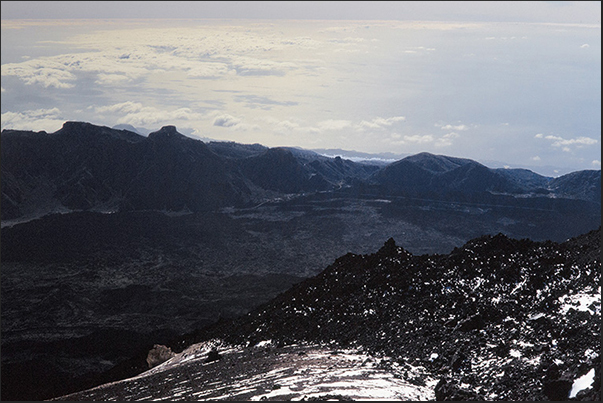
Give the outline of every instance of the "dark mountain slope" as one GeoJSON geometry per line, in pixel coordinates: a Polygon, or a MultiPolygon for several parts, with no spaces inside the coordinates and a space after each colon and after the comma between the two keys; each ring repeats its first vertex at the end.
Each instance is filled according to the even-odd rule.
{"type": "Polygon", "coordinates": [[[447,172],[465,165],[473,164],[475,162],[468,159],[444,156],[442,155],[435,155],[427,152],[424,152],[412,155],[400,160],[414,165],[426,171],[433,173],[440,173],[447,172]]]}
{"type": "Polygon", "coordinates": [[[492,194],[509,194],[524,197],[541,195],[590,201],[600,205],[600,171],[584,171],[554,179],[540,176],[528,170],[508,169],[490,169],[472,160],[422,153],[408,157],[382,168],[338,158],[328,158],[311,151],[294,148],[267,148],[258,144],[246,145],[229,142],[212,142],[208,144],[183,136],[171,125],[145,137],[128,130],[118,130],[81,122],[66,122],[61,130],[54,133],[7,130],[2,131],[1,169],[2,179],[2,220],[35,218],[49,213],[79,210],[106,211],[134,210],[201,211],[265,200],[284,194],[335,190],[351,187],[350,194],[374,193],[371,186],[376,185],[382,195],[420,195],[441,198],[487,197],[492,194]]]}
{"type": "Polygon", "coordinates": [[[279,194],[335,189],[356,179],[364,179],[378,167],[357,164],[337,158],[331,159],[303,150],[280,148],[269,149],[258,144],[246,145],[229,142],[211,142],[207,144],[179,134],[174,126],[166,126],[146,137],[128,130],[118,130],[82,122],[67,122],[55,133],[3,130],[2,135],[1,171],[2,175],[2,220],[36,218],[49,213],[79,210],[104,211],[160,210],[176,212],[202,211],[264,200],[279,194]]]}
{"type": "Polygon", "coordinates": [[[567,174],[551,180],[550,187],[552,191],[563,197],[576,198],[587,200],[591,200],[596,202],[601,203],[601,170],[584,170],[567,174]]]}
{"type": "Polygon", "coordinates": [[[261,188],[288,193],[295,193],[313,191],[324,191],[349,186],[356,181],[366,179],[374,172],[378,170],[378,166],[364,165],[339,158],[327,158],[310,151],[284,147],[268,148],[262,153],[238,160],[244,176],[248,178],[255,184],[261,188]]]}
{"type": "Polygon", "coordinates": [[[116,130],[80,122],[66,122],[61,130],[53,134],[13,131],[2,131],[2,178],[7,180],[2,182],[2,220],[27,215],[32,215],[64,210],[138,210],[153,209],[179,211],[184,210],[200,211],[247,201],[250,193],[234,166],[211,151],[203,142],[180,135],[172,125],[144,137],[126,130],[116,130]]]}
{"type": "Polygon", "coordinates": [[[245,176],[257,185],[265,189],[276,191],[281,191],[287,193],[296,193],[305,191],[326,190],[330,188],[330,184],[321,176],[314,175],[295,157],[291,151],[283,148],[272,148],[257,156],[247,158],[241,162],[241,168],[245,176]]]}
{"type": "Polygon", "coordinates": [[[600,246],[601,234],[600,229],[560,244],[508,238],[501,234],[474,239],[447,255],[413,256],[390,240],[377,253],[370,255],[344,255],[317,276],[297,284],[271,302],[232,322],[222,322],[190,338],[187,342],[219,338],[234,344],[254,344],[262,340],[285,344],[303,341],[326,343],[336,342],[340,346],[360,346],[376,354],[385,354],[398,360],[424,366],[442,379],[435,392],[440,399],[566,400],[574,379],[594,368],[597,382],[581,396],[588,400],[600,399],[600,246]]]}
{"type": "Polygon", "coordinates": [[[286,148],[299,160],[305,165],[310,167],[313,173],[323,176],[328,181],[337,187],[351,184],[358,180],[364,180],[379,169],[379,166],[366,163],[362,164],[356,163],[344,158],[338,157],[331,158],[322,156],[313,151],[306,150],[295,148],[286,148]]]}
{"type": "MultiPolygon", "coordinates": [[[[257,165],[261,165],[261,160],[270,164],[277,169],[283,168],[294,174],[293,179],[304,181],[317,174],[336,188],[345,183],[349,184],[355,179],[365,179],[378,170],[379,166],[366,163],[360,164],[338,157],[331,158],[323,156],[313,151],[292,147],[278,147],[270,149],[259,144],[241,144],[233,142],[209,142],[208,147],[216,154],[239,161],[245,170],[251,170],[251,175],[257,179],[257,165]],[[284,158],[289,154],[295,158],[284,158]],[[294,170],[291,165],[298,165],[294,170]],[[280,154],[281,158],[275,158],[280,154]]],[[[259,182],[269,182],[266,178],[261,178],[259,182]]],[[[275,189],[279,187],[272,185],[275,189]]]]}
{"type": "Polygon", "coordinates": [[[239,159],[258,155],[266,151],[269,148],[259,144],[243,144],[232,142],[223,142],[213,141],[206,144],[216,154],[229,158],[239,159]]]}
{"type": "Polygon", "coordinates": [[[145,159],[139,170],[127,198],[130,204],[127,208],[135,210],[146,209],[185,210],[198,211],[209,210],[231,204],[236,204],[248,200],[251,193],[233,165],[213,153],[203,142],[186,137],[177,132],[174,126],[166,126],[159,131],[149,134],[145,159]]]}
{"type": "Polygon", "coordinates": [[[519,187],[525,189],[526,192],[546,193],[543,189],[547,189],[550,183],[553,178],[548,177],[537,174],[527,169],[521,169],[517,168],[511,169],[503,168],[494,169],[495,172],[505,177],[519,187]]]}
{"type": "Polygon", "coordinates": [[[525,170],[515,173],[516,170],[501,170],[491,169],[472,160],[444,156],[427,153],[422,153],[410,156],[389,165],[378,172],[371,179],[391,192],[417,193],[422,192],[462,192],[466,193],[485,192],[509,193],[514,194],[528,193],[546,185],[547,179],[536,174],[527,175],[525,170]],[[529,177],[529,181],[524,180],[529,177]]]}
{"type": "Polygon", "coordinates": [[[424,153],[420,153],[393,163],[374,174],[370,179],[390,194],[426,194],[443,196],[453,194],[457,195],[480,194],[506,194],[523,197],[545,196],[559,198],[579,199],[601,204],[601,171],[589,170],[575,172],[556,178],[546,177],[525,169],[492,169],[471,160],[424,153]]]}

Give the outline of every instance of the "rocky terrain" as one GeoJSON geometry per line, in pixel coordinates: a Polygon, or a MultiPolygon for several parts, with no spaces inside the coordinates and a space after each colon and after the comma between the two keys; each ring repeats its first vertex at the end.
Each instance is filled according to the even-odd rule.
{"type": "Polygon", "coordinates": [[[479,237],[445,255],[413,255],[390,239],[378,252],[366,255],[346,254],[318,275],[297,284],[271,301],[235,320],[223,321],[187,337],[172,347],[179,352],[163,363],[136,377],[67,396],[59,400],[232,399],[253,400],[372,399],[433,400],[600,400],[601,229],[560,243],[512,239],[502,235],[479,237]]]}
{"type": "Polygon", "coordinates": [[[2,215],[1,249],[2,265],[2,396],[9,400],[36,400],[54,397],[138,373],[146,368],[144,358],[149,349],[222,320],[236,318],[307,278],[317,275],[328,263],[348,253],[370,254],[392,236],[412,255],[446,254],[477,236],[501,233],[511,238],[561,242],[600,227],[600,171],[579,171],[554,179],[519,169],[491,169],[471,160],[423,153],[386,165],[326,157],[308,150],[226,142],[204,142],[183,136],[171,125],[143,136],[131,131],[69,121],[56,133],[4,130],[1,135],[2,215]]]}

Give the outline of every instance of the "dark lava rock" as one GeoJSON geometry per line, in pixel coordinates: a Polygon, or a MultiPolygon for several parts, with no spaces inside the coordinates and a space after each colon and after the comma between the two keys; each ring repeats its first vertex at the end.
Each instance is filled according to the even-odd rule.
{"type": "Polygon", "coordinates": [[[572,387],[573,381],[569,379],[560,379],[562,378],[550,381],[546,381],[543,386],[543,391],[549,400],[554,401],[563,401],[567,400],[572,387]]]}
{"type": "Polygon", "coordinates": [[[453,331],[465,331],[478,330],[484,327],[484,321],[481,314],[475,314],[459,322],[453,331]]]}
{"type": "Polygon", "coordinates": [[[222,357],[216,349],[212,349],[209,353],[208,356],[204,361],[204,363],[208,363],[220,360],[222,359],[222,357]]]}
{"type": "Polygon", "coordinates": [[[457,371],[461,369],[461,368],[465,368],[470,369],[471,365],[470,360],[468,360],[468,358],[464,353],[459,350],[457,350],[453,356],[450,362],[450,367],[453,371],[457,371]]]}
{"type": "MultiPolygon", "coordinates": [[[[511,239],[501,234],[476,238],[447,255],[411,255],[391,239],[375,254],[363,255],[348,254],[338,259],[317,276],[303,281],[245,316],[204,329],[189,338],[188,343],[218,338],[230,343],[249,345],[260,340],[289,344],[299,342],[328,343],[334,347],[361,346],[368,353],[388,356],[398,361],[419,363],[442,380],[436,389],[437,400],[540,400],[567,399],[574,380],[598,365],[589,356],[600,350],[600,307],[592,306],[590,311],[561,308],[577,293],[595,294],[601,275],[600,229],[562,243],[511,239]]],[[[600,374],[592,387],[576,396],[581,399],[600,395],[600,374]]]]}
{"type": "Polygon", "coordinates": [[[438,383],[435,388],[436,401],[483,401],[487,399],[474,392],[462,389],[455,383],[453,381],[442,378],[438,383]]]}
{"type": "Polygon", "coordinates": [[[338,395],[327,394],[323,395],[315,396],[309,398],[305,397],[300,400],[302,401],[353,401],[353,399],[343,395],[338,395]]]}

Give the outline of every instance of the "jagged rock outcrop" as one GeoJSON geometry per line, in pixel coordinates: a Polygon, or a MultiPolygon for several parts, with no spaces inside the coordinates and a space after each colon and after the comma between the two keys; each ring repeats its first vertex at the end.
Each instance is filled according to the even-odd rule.
{"type": "Polygon", "coordinates": [[[302,340],[317,343],[336,343],[341,346],[362,346],[370,351],[421,365],[443,378],[434,391],[439,400],[567,400],[576,379],[595,368],[594,381],[580,392],[580,399],[600,399],[600,273],[600,229],[561,243],[511,239],[501,234],[476,238],[449,254],[413,256],[389,239],[378,253],[370,255],[344,255],[317,276],[296,285],[267,304],[232,322],[220,323],[190,338],[186,343],[207,338],[220,338],[235,344],[253,344],[268,339],[284,345],[302,340]]]}

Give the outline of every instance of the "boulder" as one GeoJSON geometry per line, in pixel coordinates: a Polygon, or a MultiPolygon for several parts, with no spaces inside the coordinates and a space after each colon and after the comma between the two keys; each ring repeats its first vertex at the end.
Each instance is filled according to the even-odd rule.
{"type": "Polygon", "coordinates": [[[170,359],[175,355],[169,347],[163,345],[155,344],[148,354],[146,360],[149,368],[152,368],[170,359]]]}

